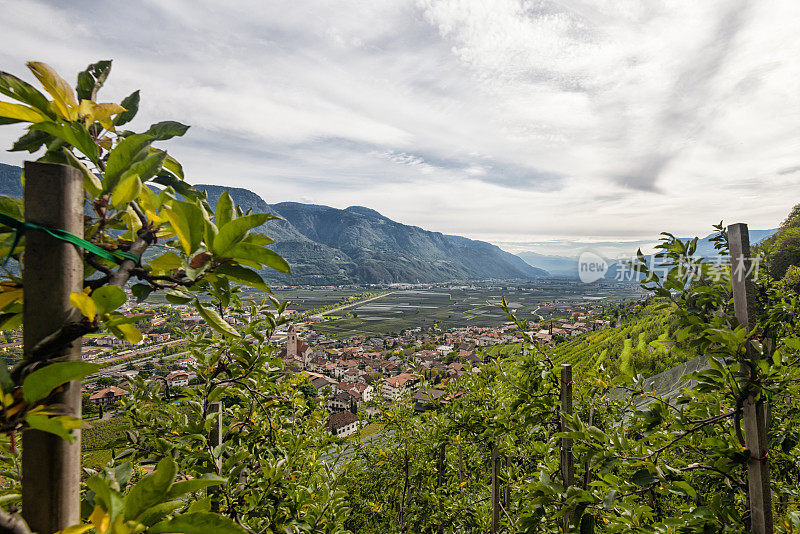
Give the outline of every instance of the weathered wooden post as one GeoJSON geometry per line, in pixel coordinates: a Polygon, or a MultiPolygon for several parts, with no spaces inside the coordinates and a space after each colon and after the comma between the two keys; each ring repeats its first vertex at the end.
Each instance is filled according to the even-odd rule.
{"type": "Polygon", "coordinates": [[[209,441],[213,448],[219,446],[222,442],[222,430],[223,426],[222,417],[222,402],[213,402],[209,404],[209,412],[216,415],[214,424],[211,430],[209,441]]]}
{"type": "MultiPolygon", "coordinates": [[[[588,490],[591,479],[590,460],[587,458],[584,465],[583,486],[583,490],[588,490]]],[[[593,426],[594,406],[592,405],[589,412],[588,425],[589,427],[593,426]]]]}
{"type": "MultiPolygon", "coordinates": [[[[79,522],[80,496],[81,448],[80,431],[74,431],[79,438],[72,444],[53,434],[31,429],[22,433],[22,515],[33,532],[49,534],[79,522]]],[[[29,358],[33,347],[41,340],[61,327],[72,310],[69,300],[70,293],[82,291],[83,273],[82,252],[71,244],[58,240],[43,232],[29,230],[26,234],[23,276],[24,293],[23,310],[23,345],[25,358],[29,358]]],[[[69,166],[47,163],[25,162],[24,208],[27,221],[45,226],[62,229],[83,237],[83,178],[78,170],[69,166]]],[[[76,417],[81,417],[80,381],[73,381],[54,399],[76,417]]],[[[47,355],[47,359],[77,360],[81,359],[81,342],[79,338],[57,352],[47,355]]]]}
{"type": "MultiPolygon", "coordinates": [[[[573,414],[572,383],[572,366],[568,364],[563,364],[561,370],[561,385],[560,390],[561,412],[561,432],[567,432],[566,417],[573,414]]],[[[560,465],[565,489],[569,487],[573,484],[574,474],[574,460],[572,452],[572,440],[567,438],[562,438],[560,454],[560,465]]],[[[573,514],[572,511],[567,511],[564,517],[564,532],[568,532],[572,519],[573,514]]]]}
{"type": "Polygon", "coordinates": [[[437,488],[441,488],[443,484],[445,475],[446,465],[446,443],[441,443],[438,450],[437,469],[437,488]]]}
{"type": "Polygon", "coordinates": [[[505,476],[504,480],[503,503],[503,507],[507,513],[510,503],[510,472],[511,460],[510,456],[505,456],[505,476]]]}
{"type": "MultiPolygon", "coordinates": [[[[743,402],[743,415],[746,447],[750,452],[748,463],[748,486],[750,509],[751,532],[755,534],[771,534],[773,530],[773,517],[764,404],[763,398],[752,390],[743,402]]],[[[755,326],[755,291],[752,276],[752,262],[748,228],[746,224],[738,223],[728,226],[728,235],[735,314],[739,324],[750,330],[755,326]]],[[[751,378],[756,371],[755,363],[759,356],[752,346],[748,343],[746,357],[752,363],[751,378]]]]}
{"type": "Polygon", "coordinates": [[[500,502],[499,473],[499,459],[497,453],[497,446],[492,442],[491,449],[491,507],[492,511],[491,532],[492,534],[496,534],[499,528],[500,508],[500,502]]]}
{"type": "Polygon", "coordinates": [[[459,438],[458,447],[458,458],[459,464],[458,462],[459,476],[459,487],[463,492],[464,481],[465,483],[464,467],[463,458],[462,443],[459,438]]]}
{"type": "MultiPolygon", "coordinates": [[[[213,402],[209,404],[209,413],[215,414],[214,423],[211,429],[209,437],[209,444],[211,445],[212,449],[218,447],[222,442],[223,415],[222,404],[221,402],[213,402]]],[[[218,512],[220,511],[220,504],[218,500],[212,500],[211,505],[211,511],[218,512]]],[[[212,497],[219,497],[219,493],[217,490],[209,488],[208,495],[212,497]]],[[[216,470],[216,465],[212,465],[211,468],[216,470]]]]}

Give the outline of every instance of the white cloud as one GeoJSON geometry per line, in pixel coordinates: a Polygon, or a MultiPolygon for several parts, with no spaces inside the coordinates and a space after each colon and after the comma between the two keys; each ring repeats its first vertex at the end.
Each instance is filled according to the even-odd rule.
{"type": "MultiPolygon", "coordinates": [[[[186,138],[168,143],[194,181],[249,187],[271,202],[305,199],[336,206],[367,205],[395,219],[435,230],[509,243],[592,236],[610,240],[636,240],[655,236],[660,230],[702,234],[719,219],[748,221],[753,227],[774,227],[797,199],[800,173],[784,172],[800,165],[800,37],[792,23],[800,17],[800,3],[793,0],[651,0],[425,0],[256,2],[158,1],[96,4],[0,0],[6,45],[0,52],[0,68],[22,74],[26,59],[46,60],[71,79],[88,62],[107,57],[116,61],[105,95],[116,100],[141,87],[143,109],[135,127],[168,118],[193,124],[186,138]]],[[[18,128],[2,127],[0,143],[8,147],[18,128]]],[[[18,163],[22,156],[10,153],[3,161],[18,163]]]]}

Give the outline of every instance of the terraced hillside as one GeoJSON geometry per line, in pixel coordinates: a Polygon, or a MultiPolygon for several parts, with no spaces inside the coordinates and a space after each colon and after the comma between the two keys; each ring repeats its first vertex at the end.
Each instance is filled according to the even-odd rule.
{"type": "Polygon", "coordinates": [[[571,338],[557,345],[554,350],[553,361],[558,364],[572,364],[576,374],[595,369],[601,364],[612,370],[628,369],[647,376],[654,375],[673,367],[696,356],[696,354],[668,341],[668,336],[675,331],[675,325],[668,310],[649,305],[622,320],[621,326],[610,328],[571,338]]]}

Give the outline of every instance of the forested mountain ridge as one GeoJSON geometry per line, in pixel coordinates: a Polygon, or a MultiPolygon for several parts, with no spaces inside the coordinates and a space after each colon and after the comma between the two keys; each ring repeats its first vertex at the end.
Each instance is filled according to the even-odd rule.
{"type": "MultiPolygon", "coordinates": [[[[354,206],[342,210],[326,206],[288,202],[271,205],[254,192],[241,188],[201,184],[195,187],[207,193],[209,202],[213,207],[223,191],[229,191],[234,202],[244,210],[251,209],[255,212],[269,212],[284,219],[270,222],[255,230],[265,233],[275,240],[271,248],[283,256],[292,268],[292,276],[270,271],[263,273],[268,279],[285,283],[319,285],[373,283],[432,283],[459,280],[500,279],[525,279],[548,276],[547,271],[529,265],[519,258],[489,243],[425,230],[396,222],[369,208],[354,206]]],[[[19,179],[21,168],[0,163],[0,194],[21,197],[22,189],[19,179]]]]}

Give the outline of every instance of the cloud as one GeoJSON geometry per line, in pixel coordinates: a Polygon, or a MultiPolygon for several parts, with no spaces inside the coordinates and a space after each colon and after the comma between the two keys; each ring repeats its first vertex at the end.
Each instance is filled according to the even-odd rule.
{"type": "MultiPolygon", "coordinates": [[[[181,160],[192,182],[249,187],[270,202],[305,199],[338,207],[364,204],[400,221],[443,232],[506,243],[539,242],[580,237],[625,241],[653,239],[663,229],[683,235],[703,233],[718,220],[745,220],[755,227],[774,227],[797,200],[797,149],[800,139],[800,40],[792,22],[800,17],[797,1],[706,0],[699,2],[620,0],[438,0],[245,1],[233,3],[186,0],[113,3],[2,0],[5,46],[0,52],[0,69],[23,74],[26,59],[46,60],[70,79],[91,60],[114,58],[114,68],[104,94],[117,100],[140,87],[143,107],[133,127],[141,130],[156,120],[173,119],[193,125],[187,137],[164,144],[181,160]]],[[[0,127],[0,144],[8,147],[21,128],[0,127]]],[[[19,164],[23,156],[12,152],[2,161],[19,164]]]]}

